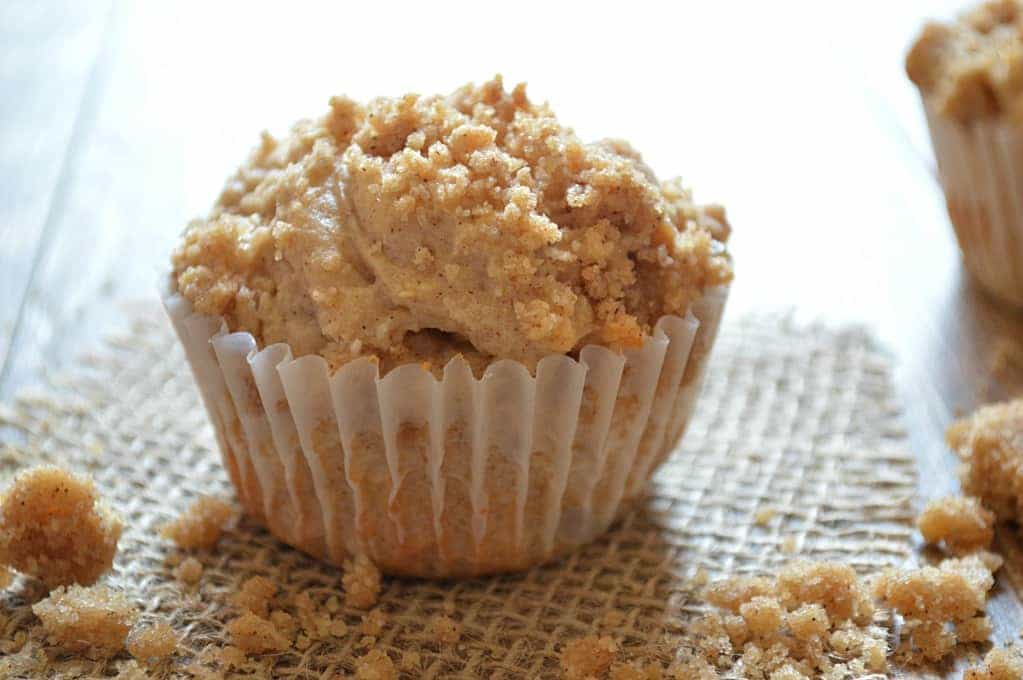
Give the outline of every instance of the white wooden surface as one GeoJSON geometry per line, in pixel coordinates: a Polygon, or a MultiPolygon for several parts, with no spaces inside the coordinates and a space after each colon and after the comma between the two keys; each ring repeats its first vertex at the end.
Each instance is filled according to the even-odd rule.
{"type": "MultiPolygon", "coordinates": [[[[954,462],[941,437],[954,411],[1021,391],[1023,366],[993,378],[988,368],[998,339],[1023,338],[1023,315],[988,302],[963,274],[934,173],[918,96],[902,74],[902,55],[925,16],[950,16],[958,2],[911,0],[853,3],[784,2],[574,3],[288,3],[69,3],[7,1],[0,13],[0,399],[65,361],[123,320],[122,299],[152,296],[155,274],[187,218],[206,212],[225,178],[244,157],[262,128],[281,133],[297,117],[321,113],[330,95],[343,92],[359,98],[408,91],[442,91],[501,72],[510,83],[528,79],[533,97],[546,100],[586,138],[617,136],[629,139],[661,175],[682,174],[700,199],[724,202],[732,216],[737,274],[729,313],[792,307],[801,318],[870,325],[896,358],[912,446],[920,460],[922,499],[954,490],[954,462]]],[[[1002,640],[1017,638],[1023,615],[1009,578],[991,604],[1002,640]]]]}

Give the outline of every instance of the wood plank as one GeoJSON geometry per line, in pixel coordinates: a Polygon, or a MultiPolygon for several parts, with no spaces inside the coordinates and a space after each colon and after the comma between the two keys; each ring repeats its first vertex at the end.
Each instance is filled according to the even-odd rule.
{"type": "Polygon", "coordinates": [[[108,23],[108,3],[77,3],[55,10],[44,3],[8,2],[0,4],[0,125],[0,235],[0,291],[4,297],[0,309],[0,374],[9,360],[11,344],[33,272],[38,265],[40,249],[61,211],[61,202],[76,155],[75,140],[88,124],[87,94],[95,78],[97,58],[108,23]]]}

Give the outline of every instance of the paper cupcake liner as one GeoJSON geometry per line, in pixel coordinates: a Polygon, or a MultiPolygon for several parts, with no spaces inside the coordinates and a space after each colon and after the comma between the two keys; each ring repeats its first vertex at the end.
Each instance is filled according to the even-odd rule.
{"type": "Polygon", "coordinates": [[[545,561],[592,540],[612,524],[625,502],[640,495],[654,470],[678,444],[692,411],[729,289],[711,289],[683,317],[664,316],[642,347],[618,353],[597,345],[584,346],[577,360],[562,354],[544,357],[533,376],[520,362],[495,361],[478,380],[461,357],[449,361],[439,379],[416,363],[399,367],[380,377],[376,362],[362,357],[329,374],[327,362],[316,354],[294,358],[290,346],[278,343],[260,350],[250,333],[230,333],[223,319],[195,314],[185,299],[167,292],[163,302],[181,341],[215,431],[227,471],[245,509],[280,540],[336,564],[364,552],[386,573],[429,577],[454,577],[523,569],[545,561]]]}
{"type": "Polygon", "coordinates": [[[1023,307],[1023,129],[1003,122],[974,122],[967,125],[940,116],[925,106],[931,137],[949,213],[966,267],[989,292],[1012,304],[1023,307]]]}

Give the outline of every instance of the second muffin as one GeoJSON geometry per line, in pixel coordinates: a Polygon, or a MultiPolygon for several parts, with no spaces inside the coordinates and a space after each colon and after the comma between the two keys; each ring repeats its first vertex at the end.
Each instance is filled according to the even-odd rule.
{"type": "Polygon", "coordinates": [[[365,552],[386,572],[430,576],[468,575],[529,567],[590,539],[605,529],[678,441],[692,406],[732,274],[723,209],[697,206],[677,181],[661,183],[628,145],[614,140],[585,145],[544,106],[530,103],[522,85],[507,93],[499,79],[446,96],[377,99],[365,106],[335,97],[325,118],[298,123],[283,141],[265,135],[260,147],[228,183],[209,218],[191,223],[175,253],[167,304],[208,407],[229,472],[245,508],[284,541],[335,562],[365,552]]]}

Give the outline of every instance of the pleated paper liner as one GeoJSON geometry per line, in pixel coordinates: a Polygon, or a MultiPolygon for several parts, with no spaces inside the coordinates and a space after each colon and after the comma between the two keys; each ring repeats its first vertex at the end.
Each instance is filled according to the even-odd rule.
{"type": "Polygon", "coordinates": [[[215,431],[225,466],[245,510],[284,542],[338,565],[358,552],[366,554],[386,573],[430,577],[458,577],[526,569],[587,543],[607,529],[628,501],[641,495],[649,478],[680,441],[694,406],[728,292],[726,286],[708,291],[683,317],[663,316],[643,346],[619,353],[593,344],[582,349],[577,360],[562,354],[543,358],[532,375],[521,363],[505,360],[492,363],[478,380],[460,357],[448,362],[440,379],[417,364],[401,366],[380,377],[376,362],[362,357],[330,374],[325,359],[312,355],[295,358],[288,344],[260,348],[249,333],[229,333],[223,318],[194,314],[188,301],[168,292],[163,301],[181,341],[215,431]]]}
{"type": "Polygon", "coordinates": [[[979,121],[965,124],[945,118],[925,107],[931,137],[949,213],[966,267],[989,292],[1012,305],[1023,306],[1023,127],[1000,121],[979,121]]]}

